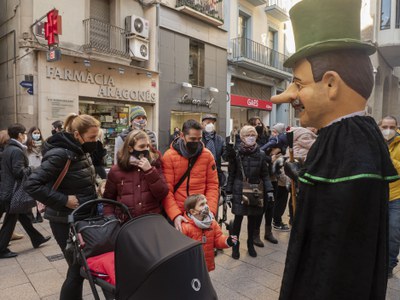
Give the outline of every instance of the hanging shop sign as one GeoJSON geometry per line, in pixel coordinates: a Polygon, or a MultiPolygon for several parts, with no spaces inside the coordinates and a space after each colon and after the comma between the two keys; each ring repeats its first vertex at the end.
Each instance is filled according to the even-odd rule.
{"type": "Polygon", "coordinates": [[[46,77],[50,79],[74,82],[96,85],[99,87],[97,95],[99,97],[112,99],[155,103],[156,101],[156,93],[152,92],[149,90],[127,89],[116,86],[114,78],[111,76],[100,73],[92,73],[86,70],[82,71],[78,70],[74,70],[49,66],[46,66],[46,77]]]}
{"type": "Polygon", "coordinates": [[[234,106],[238,106],[252,108],[271,111],[272,109],[272,102],[265,100],[253,98],[237,95],[231,94],[231,105],[234,106]]]}

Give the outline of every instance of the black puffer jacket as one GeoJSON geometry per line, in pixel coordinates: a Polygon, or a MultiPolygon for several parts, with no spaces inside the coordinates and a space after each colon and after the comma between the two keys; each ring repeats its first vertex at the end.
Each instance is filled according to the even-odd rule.
{"type": "Polygon", "coordinates": [[[11,139],[5,149],[2,153],[1,168],[1,199],[8,205],[11,200],[15,183],[15,182],[23,179],[24,175],[29,175],[31,170],[28,166],[29,164],[27,156],[23,145],[17,141],[13,139],[11,139]]]}
{"type": "Polygon", "coordinates": [[[47,206],[45,215],[50,221],[63,223],[67,223],[67,216],[72,210],[65,206],[68,199],[68,195],[75,195],[81,204],[90,200],[97,198],[95,186],[95,171],[89,154],[84,153],[80,144],[70,133],[60,132],[50,137],[45,143],[42,151],[43,155],[41,166],[35,170],[29,177],[25,185],[25,190],[33,197],[47,206]],[[71,159],[71,163],[67,173],[56,192],[51,188],[63,169],[68,159],[71,159]]]}
{"type": "Polygon", "coordinates": [[[232,207],[232,213],[236,215],[257,215],[262,214],[264,208],[256,207],[250,207],[242,204],[243,177],[240,165],[240,161],[242,162],[245,175],[249,180],[249,183],[257,184],[263,181],[264,193],[264,199],[266,199],[266,193],[274,191],[270,181],[268,167],[265,153],[260,151],[259,146],[258,146],[250,153],[245,153],[240,145],[238,148],[238,153],[235,160],[230,161],[228,169],[229,173],[228,181],[226,189],[227,193],[233,194],[232,207]]]}

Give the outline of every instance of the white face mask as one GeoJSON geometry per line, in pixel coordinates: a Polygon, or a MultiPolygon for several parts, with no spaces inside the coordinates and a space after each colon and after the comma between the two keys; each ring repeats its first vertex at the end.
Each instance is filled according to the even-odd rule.
{"type": "Polygon", "coordinates": [[[244,140],[245,144],[246,144],[250,146],[254,145],[256,142],[256,137],[252,136],[247,136],[249,137],[245,137],[244,140]]]}
{"type": "Polygon", "coordinates": [[[396,133],[395,130],[391,129],[385,129],[381,130],[383,136],[386,141],[390,140],[391,139],[395,136],[396,133]]]}
{"type": "Polygon", "coordinates": [[[41,135],[39,134],[32,134],[32,139],[36,141],[40,140],[41,135]]]}
{"type": "Polygon", "coordinates": [[[205,129],[206,132],[210,133],[214,132],[215,128],[214,124],[212,123],[210,123],[206,125],[204,129],[205,129]]]}

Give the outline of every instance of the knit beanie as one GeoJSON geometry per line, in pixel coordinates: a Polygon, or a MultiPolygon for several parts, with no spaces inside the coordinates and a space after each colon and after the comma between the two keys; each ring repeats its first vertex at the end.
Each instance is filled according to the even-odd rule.
{"type": "Polygon", "coordinates": [[[278,133],[279,134],[284,133],[285,131],[285,124],[281,123],[279,123],[275,124],[273,127],[272,125],[272,129],[276,130],[278,133]]]}
{"type": "Polygon", "coordinates": [[[130,113],[130,121],[131,121],[137,117],[139,116],[143,116],[147,118],[147,116],[146,112],[142,106],[135,106],[131,108],[130,113]]]}

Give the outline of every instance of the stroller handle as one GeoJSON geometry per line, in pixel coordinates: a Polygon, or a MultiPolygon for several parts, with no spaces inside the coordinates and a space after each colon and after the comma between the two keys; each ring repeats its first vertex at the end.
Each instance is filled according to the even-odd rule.
{"type": "Polygon", "coordinates": [[[106,199],[95,199],[86,202],[82,204],[77,208],[72,211],[70,215],[68,215],[68,223],[72,225],[75,221],[75,215],[79,212],[84,208],[95,205],[96,204],[102,203],[106,203],[112,205],[117,206],[122,209],[125,214],[128,215],[129,219],[132,219],[132,217],[127,206],[124,204],[120,202],[114,200],[106,199]]]}

